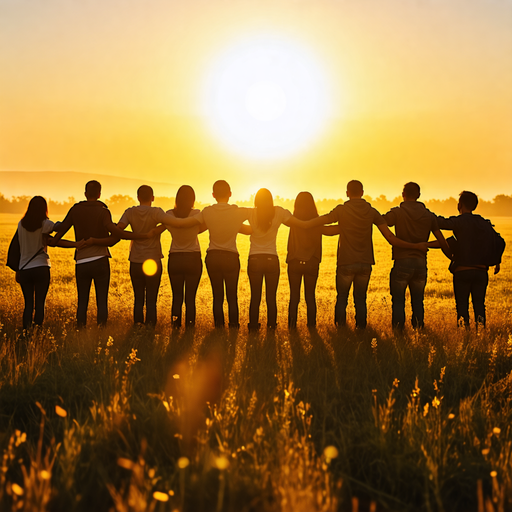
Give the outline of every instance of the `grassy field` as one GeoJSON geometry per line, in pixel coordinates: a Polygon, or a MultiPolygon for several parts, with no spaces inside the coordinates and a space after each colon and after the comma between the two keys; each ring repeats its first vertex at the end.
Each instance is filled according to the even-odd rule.
{"type": "MultiPolygon", "coordinates": [[[[124,241],[113,248],[108,327],[96,329],[94,300],[90,306],[89,328],[79,333],[74,329],[76,302],[72,250],[51,249],[52,277],[43,330],[26,340],[20,336],[23,297],[11,271],[2,265],[0,272],[0,448],[3,454],[0,470],[0,510],[107,511],[332,511],[336,510],[445,511],[512,511],[512,273],[511,269],[512,219],[498,218],[494,222],[508,243],[500,275],[491,276],[487,297],[488,327],[479,331],[458,329],[448,262],[438,251],[429,252],[429,278],[426,291],[426,328],[419,333],[408,328],[399,337],[392,332],[388,275],[391,267],[391,250],[379,233],[375,234],[376,261],[369,287],[369,329],[356,333],[351,302],[347,328],[337,330],[333,324],[336,237],[325,238],[317,292],[318,329],[309,331],[305,324],[305,306],[301,304],[298,332],[290,334],[287,327],[288,288],[285,263],[288,228],[279,231],[280,276],[278,330],[248,335],[247,328],[250,293],[246,271],[248,239],[239,235],[242,268],[239,290],[242,329],[218,332],[213,329],[209,281],[204,270],[198,296],[198,319],[195,331],[171,330],[171,290],[165,270],[160,291],[158,324],[154,332],[132,328],[132,292],[128,271],[128,244],[124,241]]],[[[0,221],[0,260],[4,260],[18,217],[3,214],[0,221]]],[[[169,249],[170,236],[163,235],[164,254],[169,249]]],[[[203,256],[208,235],[202,235],[203,256]]]]}

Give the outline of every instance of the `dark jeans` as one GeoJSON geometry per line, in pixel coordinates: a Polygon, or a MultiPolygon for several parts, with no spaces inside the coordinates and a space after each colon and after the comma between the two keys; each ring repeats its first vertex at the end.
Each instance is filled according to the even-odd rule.
{"type": "Polygon", "coordinates": [[[216,327],[220,327],[224,326],[224,314],[223,310],[224,296],[224,286],[228,304],[229,326],[235,327],[239,327],[239,313],[237,292],[240,269],[239,254],[230,251],[212,250],[207,252],[205,260],[207,270],[211,283],[213,295],[213,308],[214,322],[216,327]]]}
{"type": "Polygon", "coordinates": [[[44,319],[45,301],[49,287],[50,281],[50,267],[46,266],[40,266],[33,268],[19,271],[18,277],[20,286],[21,286],[25,305],[23,315],[23,329],[30,329],[32,325],[32,318],[34,313],[33,324],[41,326],[44,319]]]}
{"type": "Polygon", "coordinates": [[[168,267],[168,272],[172,290],[172,321],[174,326],[181,326],[182,320],[182,307],[184,301],[186,310],[185,322],[186,326],[191,326],[195,324],[196,314],[196,307],[195,303],[196,295],[202,273],[203,266],[200,252],[178,252],[169,254],[168,267]]]}
{"type": "Polygon", "coordinates": [[[103,257],[99,259],[91,262],[76,264],[75,270],[78,296],[77,319],[77,327],[81,328],[86,326],[87,318],[87,312],[91,285],[93,280],[95,286],[97,310],[97,324],[102,326],[106,324],[108,316],[108,294],[110,278],[110,267],[108,257],[103,257]]]}
{"type": "Polygon", "coordinates": [[[462,270],[454,273],[453,278],[454,292],[456,304],[457,316],[458,321],[462,318],[466,327],[470,326],[469,315],[469,298],[471,294],[475,319],[475,323],[486,325],[485,300],[486,291],[488,283],[488,272],[484,269],[471,269],[469,270],[462,270]]]}
{"type": "Polygon", "coordinates": [[[407,287],[409,287],[411,299],[412,313],[412,318],[411,320],[413,328],[422,328],[424,325],[424,294],[427,278],[427,271],[426,260],[415,258],[404,258],[395,260],[394,265],[390,273],[390,289],[392,300],[392,326],[403,330],[405,323],[405,296],[407,287]]]}
{"type": "Polygon", "coordinates": [[[366,299],[367,291],[372,269],[371,265],[367,264],[351,264],[347,265],[337,265],[336,282],[337,296],[335,308],[335,324],[342,326],[346,324],[346,311],[350,289],[353,283],[353,295],[355,307],[355,313],[356,327],[361,328],[365,328],[367,324],[367,312],[366,299]]]}
{"type": "Polygon", "coordinates": [[[267,254],[259,254],[249,256],[247,271],[250,283],[251,295],[249,314],[249,329],[259,327],[259,309],[261,301],[263,281],[265,279],[266,298],[267,310],[267,327],[275,327],[277,324],[277,309],[276,296],[280,273],[280,267],[277,255],[267,254]]]}
{"type": "Polygon", "coordinates": [[[319,271],[319,261],[316,257],[307,261],[293,260],[288,263],[288,275],[290,291],[290,299],[288,313],[288,323],[289,327],[296,327],[298,314],[298,307],[300,300],[300,294],[302,279],[304,280],[304,292],[307,309],[307,326],[316,326],[316,316],[317,310],[315,292],[319,271]]]}
{"type": "Polygon", "coordinates": [[[134,307],[133,311],[134,319],[134,323],[144,323],[144,303],[146,306],[146,324],[155,326],[157,319],[157,301],[162,272],[162,265],[161,260],[157,260],[157,270],[155,274],[151,276],[146,275],[143,270],[143,263],[130,262],[130,275],[134,293],[134,307]]]}

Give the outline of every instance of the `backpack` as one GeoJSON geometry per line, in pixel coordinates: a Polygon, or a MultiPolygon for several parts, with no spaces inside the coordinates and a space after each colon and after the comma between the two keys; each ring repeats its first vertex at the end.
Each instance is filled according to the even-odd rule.
{"type": "Polygon", "coordinates": [[[497,265],[501,263],[501,259],[505,249],[506,243],[499,233],[497,233],[489,220],[485,220],[485,222],[479,223],[476,236],[481,240],[482,248],[482,253],[484,261],[484,264],[490,267],[497,265]]]}
{"type": "Polygon", "coordinates": [[[20,247],[18,230],[17,230],[10,243],[7,256],[6,266],[17,272],[24,269],[36,256],[43,252],[43,248],[41,248],[22,266],[24,267],[19,268],[21,257],[21,249],[20,247]]]}

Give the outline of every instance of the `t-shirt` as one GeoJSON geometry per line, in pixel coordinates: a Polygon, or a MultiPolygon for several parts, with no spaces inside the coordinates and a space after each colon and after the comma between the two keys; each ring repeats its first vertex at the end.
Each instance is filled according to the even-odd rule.
{"type": "MultiPolygon", "coordinates": [[[[428,242],[430,233],[438,230],[438,223],[435,215],[427,209],[423,203],[416,201],[403,201],[399,207],[395,207],[383,216],[389,226],[395,226],[395,234],[400,239],[412,243],[428,242]]],[[[413,258],[426,260],[426,253],[413,249],[408,249],[392,246],[392,257],[394,260],[407,258],[413,258]]]]}
{"type": "MultiPolygon", "coordinates": [[[[86,240],[91,237],[96,238],[105,238],[109,237],[112,224],[111,214],[106,205],[100,201],[81,201],[73,206],[67,214],[64,220],[57,229],[58,234],[65,234],[73,225],[75,232],[75,240],[79,241],[83,239],[86,240]]],[[[86,261],[91,261],[103,257],[110,257],[109,247],[94,245],[77,250],[75,253],[75,259],[77,263],[86,261]]]]}
{"type": "Polygon", "coordinates": [[[236,237],[244,221],[248,220],[253,208],[240,208],[236,205],[225,203],[218,203],[205,208],[197,215],[197,219],[208,227],[210,243],[207,251],[214,250],[220,250],[234,252],[238,254],[236,243],[236,237]]]}
{"type": "MultiPolygon", "coordinates": [[[[165,219],[165,213],[160,207],[153,207],[146,205],[139,205],[127,209],[123,214],[119,222],[126,225],[130,225],[134,233],[146,233],[150,231],[165,219]]],[[[163,257],[160,239],[160,235],[149,239],[131,240],[130,249],[129,261],[136,263],[142,263],[149,259],[157,260],[163,257]]]]}
{"type": "MultiPolygon", "coordinates": [[[[181,252],[200,252],[200,247],[198,239],[198,234],[200,229],[200,225],[195,225],[188,228],[178,228],[167,225],[167,228],[170,232],[172,236],[172,242],[170,248],[170,253],[181,252]]],[[[197,216],[201,211],[197,209],[192,209],[187,217],[197,216]]],[[[176,218],[173,208],[165,213],[176,218]]]]}
{"type": "Polygon", "coordinates": [[[314,228],[307,229],[291,226],[288,241],[288,252],[286,262],[289,263],[295,260],[304,261],[308,261],[315,257],[320,263],[322,256],[322,226],[314,228]]]}
{"type": "Polygon", "coordinates": [[[250,248],[249,255],[262,254],[268,254],[277,255],[276,239],[279,228],[281,224],[286,222],[292,215],[290,211],[279,206],[274,206],[275,213],[268,230],[266,231],[258,227],[257,208],[254,208],[249,218],[249,222],[253,230],[253,232],[250,237],[250,248]]]}
{"type": "Polygon", "coordinates": [[[375,263],[372,239],[372,229],[374,224],[378,226],[387,224],[385,220],[380,213],[362,198],[353,198],[334,208],[330,213],[325,216],[327,223],[338,222],[340,230],[337,261],[338,265],[344,265],[360,263],[373,265],[375,263]]]}
{"type": "Polygon", "coordinates": [[[51,267],[50,263],[49,256],[43,243],[43,234],[48,234],[52,232],[54,227],[54,223],[46,218],[42,223],[41,227],[33,232],[31,232],[25,229],[20,221],[18,225],[18,234],[21,254],[20,259],[19,268],[25,270],[42,266],[46,266],[51,267]],[[36,256],[29,262],[29,261],[40,249],[44,250],[36,256]]]}

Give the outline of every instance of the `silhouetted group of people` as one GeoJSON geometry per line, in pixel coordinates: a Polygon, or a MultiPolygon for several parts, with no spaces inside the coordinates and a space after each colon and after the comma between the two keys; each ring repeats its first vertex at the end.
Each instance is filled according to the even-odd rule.
{"type": "Polygon", "coordinates": [[[208,230],[209,242],[205,262],[213,293],[213,315],[215,327],[224,327],[224,298],[228,299],[228,327],[239,328],[238,286],[240,263],[236,242],[238,233],[251,236],[247,271],[250,285],[249,332],[260,329],[260,308],[264,280],[267,311],[267,329],[275,329],[278,321],[276,296],[281,269],[276,246],[277,233],[282,223],[290,228],[287,257],[290,297],[288,311],[288,327],[296,328],[302,281],[304,285],[308,327],[315,327],[317,312],[315,293],[322,253],[322,236],[339,236],[337,259],[334,322],[339,327],[345,326],[349,292],[353,292],[356,328],[363,329],[367,326],[367,294],[374,258],[372,234],[374,224],[392,247],[393,267],[390,274],[393,328],[403,330],[406,322],[405,307],[406,289],[410,290],[413,329],[424,327],[424,293],[427,280],[427,252],[429,248],[441,248],[450,261],[458,321],[469,327],[469,300],[471,296],[477,326],[486,324],[485,300],[489,266],[495,266],[495,273],[499,272],[501,254],[490,256],[494,230],[489,221],[473,213],[479,201],[474,193],[465,191],[460,194],[458,205],[459,215],[448,218],[437,216],[419,202],[420,188],[416,183],[407,183],[402,191],[403,203],[382,215],[363,198],[364,192],[362,183],[354,179],[347,184],[348,200],[325,215],[319,216],[312,194],[300,191],[295,201],[293,213],[274,204],[271,191],[260,188],[255,197],[253,209],[230,204],[231,190],[227,181],[219,180],[213,184],[213,196],[216,202],[200,211],[194,208],[195,194],[191,186],[183,185],[176,194],[175,207],[167,212],[152,206],[154,195],[151,187],[142,184],[137,193],[139,205],[127,209],[117,224],[113,223],[110,211],[100,199],[102,186],[96,181],[87,182],[85,189],[86,200],[75,204],[60,224],[49,221],[46,200],[39,195],[31,199],[26,213],[17,226],[21,255],[17,275],[24,297],[23,329],[43,323],[45,301],[50,281],[50,263],[46,246],[75,248],[75,270],[78,301],[76,320],[78,328],[85,328],[91,285],[95,285],[98,325],[105,325],[108,318],[108,296],[110,280],[109,248],[122,239],[130,239],[130,274],[134,295],[134,323],[154,326],[157,321],[157,301],[162,274],[162,251],[160,236],[167,228],[172,236],[168,262],[168,273],[172,290],[172,326],[178,328],[183,324],[182,311],[185,304],[185,327],[194,326],[196,318],[196,295],[203,269],[198,234],[208,230]],[[75,242],[61,239],[72,226],[75,232],[75,242]],[[446,240],[441,230],[453,231],[454,236],[446,240]],[[437,240],[429,242],[431,232],[437,240]],[[395,227],[395,235],[388,227],[395,227]]]}

